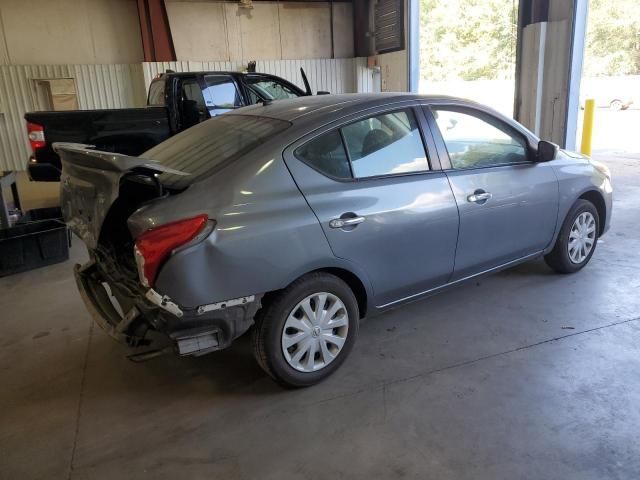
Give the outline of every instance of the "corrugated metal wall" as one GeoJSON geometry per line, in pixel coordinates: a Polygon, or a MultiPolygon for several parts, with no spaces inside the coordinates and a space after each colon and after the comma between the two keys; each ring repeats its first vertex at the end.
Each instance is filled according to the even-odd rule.
{"type": "Polygon", "coordinates": [[[313,92],[322,91],[328,91],[332,93],[351,93],[356,92],[356,75],[354,59],[320,59],[318,60],[290,60],[268,61],[258,61],[256,65],[256,71],[272,74],[285,78],[304,89],[300,68],[303,67],[313,92]]]}
{"type": "MultiPolygon", "coordinates": [[[[238,71],[246,68],[247,62],[205,62],[183,61],[179,62],[160,62],[137,64],[89,65],[44,65],[0,66],[0,170],[24,170],[31,151],[27,138],[24,116],[25,112],[41,110],[47,108],[36,82],[36,79],[75,78],[78,104],[81,109],[121,108],[144,106],[146,100],[146,90],[153,77],[167,69],[178,71],[238,71]]],[[[287,60],[257,61],[257,71],[278,75],[303,88],[300,67],[304,68],[313,91],[324,90],[333,93],[368,92],[379,91],[379,75],[368,69],[364,58],[347,59],[287,60]]]]}
{"type": "Polygon", "coordinates": [[[146,98],[141,64],[115,64],[111,65],[38,65],[0,66],[0,170],[24,170],[31,150],[28,142],[24,118],[25,112],[43,110],[46,106],[39,91],[36,80],[42,79],[75,78],[78,105],[82,109],[111,108],[120,108],[144,105],[146,98]]]}
{"type": "Polygon", "coordinates": [[[367,65],[367,58],[361,57],[353,59],[354,63],[355,79],[356,83],[354,91],[360,93],[379,93],[381,90],[381,78],[380,71],[378,70],[369,69],[367,65]]]}
{"type": "Polygon", "coordinates": [[[115,65],[76,65],[70,66],[72,75],[76,80],[79,105],[81,109],[118,108],[139,107],[145,106],[147,94],[143,79],[142,64],[117,64],[115,65]]]}

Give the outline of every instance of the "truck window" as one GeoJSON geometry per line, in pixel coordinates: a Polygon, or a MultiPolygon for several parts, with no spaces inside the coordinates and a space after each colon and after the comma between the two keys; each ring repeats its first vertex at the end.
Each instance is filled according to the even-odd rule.
{"type": "Polygon", "coordinates": [[[148,99],[147,104],[150,106],[165,106],[165,83],[166,83],[164,78],[160,78],[151,82],[149,89],[148,99]]]}
{"type": "Polygon", "coordinates": [[[224,113],[233,108],[241,107],[243,104],[242,98],[231,75],[204,75],[205,87],[204,96],[210,115],[213,116],[224,113]]]}
{"type": "Polygon", "coordinates": [[[142,154],[140,157],[157,161],[166,166],[190,174],[186,176],[163,174],[159,176],[163,184],[170,187],[180,189],[205,178],[225,164],[240,158],[261,145],[290,126],[289,122],[277,119],[255,116],[230,114],[218,116],[180,133],[170,138],[142,154]]]}
{"type": "Polygon", "coordinates": [[[205,120],[209,117],[200,85],[196,78],[182,79],[181,86],[181,97],[182,129],[186,129],[205,120]]]}
{"type": "Polygon", "coordinates": [[[256,103],[262,98],[273,100],[293,98],[297,98],[301,95],[286,84],[275,79],[256,75],[257,76],[247,76],[245,80],[249,93],[249,98],[252,104],[256,103]]]}

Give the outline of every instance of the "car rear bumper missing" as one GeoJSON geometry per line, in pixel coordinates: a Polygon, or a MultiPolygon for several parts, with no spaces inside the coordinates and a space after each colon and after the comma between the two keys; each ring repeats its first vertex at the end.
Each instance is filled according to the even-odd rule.
{"type": "Polygon", "coordinates": [[[95,322],[107,333],[118,342],[127,344],[128,336],[123,330],[123,320],[119,313],[111,303],[105,288],[95,289],[95,283],[90,281],[87,271],[93,267],[92,262],[82,265],[76,264],[74,268],[74,274],[77,286],[82,299],[87,309],[95,322]]]}
{"type": "Polygon", "coordinates": [[[181,355],[200,355],[225,348],[231,344],[233,340],[243,334],[252,325],[254,316],[260,305],[259,298],[253,296],[216,303],[214,309],[202,307],[187,310],[154,290],[141,288],[135,292],[106,277],[94,259],[83,265],[76,265],[74,271],[76,282],[81,296],[94,321],[117,342],[133,346],[144,344],[146,334],[150,330],[162,333],[174,343],[176,352],[181,355]]]}

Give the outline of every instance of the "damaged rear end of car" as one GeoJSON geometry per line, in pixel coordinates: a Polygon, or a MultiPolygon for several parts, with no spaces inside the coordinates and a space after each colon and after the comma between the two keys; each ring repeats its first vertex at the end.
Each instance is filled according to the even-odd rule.
{"type": "MultiPolygon", "coordinates": [[[[155,279],[164,262],[173,255],[186,249],[197,247],[215,229],[215,221],[203,212],[157,225],[149,218],[149,228],[134,237],[129,228],[129,218],[142,207],[164,201],[185,191],[188,183],[182,182],[163,182],[162,178],[186,179],[190,174],[148,159],[98,151],[86,145],[58,143],[53,146],[62,161],[61,196],[63,215],[70,229],[83,240],[88,249],[89,261],[83,265],[75,265],[75,277],[80,294],[94,320],[114,339],[133,348],[148,345],[160,334],[160,343],[166,351],[166,342],[181,355],[199,355],[223,348],[249,328],[259,304],[254,297],[244,297],[205,306],[183,306],[154,289],[155,279]]],[[[161,350],[151,350],[141,355],[153,355],[161,350]]]]}

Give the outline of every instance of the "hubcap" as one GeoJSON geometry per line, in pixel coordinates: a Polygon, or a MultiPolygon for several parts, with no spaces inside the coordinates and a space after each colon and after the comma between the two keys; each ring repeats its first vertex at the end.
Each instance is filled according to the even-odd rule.
{"type": "Polygon", "coordinates": [[[572,226],[569,234],[568,251],[569,257],[572,263],[576,264],[580,264],[587,258],[594,246],[596,234],[596,222],[594,216],[589,212],[582,212],[575,220],[572,226]]]}
{"type": "Polygon", "coordinates": [[[296,370],[303,372],[312,372],[324,368],[336,358],[342,349],[346,340],[348,331],[348,314],[344,303],[335,295],[325,292],[319,292],[306,297],[292,309],[285,323],[282,333],[282,350],[287,363],[296,370]]]}

